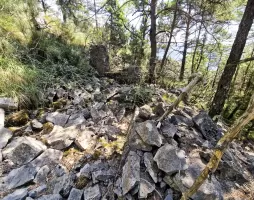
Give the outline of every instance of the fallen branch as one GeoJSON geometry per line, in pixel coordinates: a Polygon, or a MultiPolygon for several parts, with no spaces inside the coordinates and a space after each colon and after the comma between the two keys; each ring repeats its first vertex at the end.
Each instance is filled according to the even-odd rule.
{"type": "Polygon", "coordinates": [[[253,94],[250,101],[247,109],[243,115],[236,121],[232,127],[218,142],[208,163],[201,173],[195,181],[193,185],[185,192],[182,195],[182,196],[181,200],[186,200],[190,197],[196,193],[199,188],[204,182],[207,178],[210,175],[215,172],[223,155],[225,151],[228,147],[231,142],[237,137],[244,126],[254,119],[254,94],[253,94]]]}
{"type": "Polygon", "coordinates": [[[181,94],[178,97],[175,102],[171,105],[170,106],[166,112],[158,119],[157,127],[160,127],[162,121],[172,112],[174,108],[176,108],[179,104],[190,92],[197,83],[202,80],[202,75],[198,73],[197,74],[193,74],[190,78],[190,79],[193,78],[191,82],[183,89],[181,94]]]}

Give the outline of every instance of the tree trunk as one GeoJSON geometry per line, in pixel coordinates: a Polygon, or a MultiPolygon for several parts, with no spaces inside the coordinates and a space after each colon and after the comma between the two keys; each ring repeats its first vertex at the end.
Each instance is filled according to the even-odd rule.
{"type": "Polygon", "coordinates": [[[98,25],[97,14],[96,1],[94,0],[94,8],[95,12],[94,10],[95,14],[95,18],[96,28],[98,28],[98,25]]]}
{"type": "Polygon", "coordinates": [[[197,72],[199,70],[201,63],[203,59],[204,49],[207,37],[206,33],[207,34],[206,32],[203,39],[202,46],[200,51],[200,55],[198,63],[196,70],[197,72]]]}
{"type": "MultiPolygon", "coordinates": [[[[249,62],[243,76],[243,81],[242,82],[241,89],[243,90],[246,83],[246,78],[249,71],[250,65],[251,67],[252,62],[249,62]]],[[[253,57],[254,53],[254,47],[251,53],[251,57],[253,57]]]]}
{"type": "Polygon", "coordinates": [[[150,55],[149,78],[148,82],[151,83],[155,81],[155,75],[156,59],[157,46],[156,37],[156,8],[157,0],[151,0],[151,4],[150,5],[151,9],[150,13],[151,17],[151,22],[150,35],[151,53],[150,55]]]}
{"type": "Polygon", "coordinates": [[[162,73],[163,69],[167,56],[169,48],[171,44],[171,41],[173,36],[173,32],[175,27],[177,15],[178,3],[179,0],[176,0],[175,5],[173,19],[171,27],[171,30],[169,38],[166,49],[165,50],[162,61],[161,60],[160,70],[160,74],[162,73]]]}
{"type": "Polygon", "coordinates": [[[217,90],[214,97],[209,113],[212,117],[221,113],[228,95],[230,89],[230,85],[233,77],[235,73],[238,62],[239,62],[242,55],[243,50],[245,46],[248,34],[253,22],[254,14],[254,1],[252,0],[248,0],[243,17],[239,26],[237,34],[233,45],[223,73],[218,84],[217,90]]]}
{"type": "Polygon", "coordinates": [[[184,77],[185,68],[186,58],[188,45],[189,31],[191,19],[190,15],[191,13],[191,6],[189,3],[188,14],[187,20],[186,25],[187,23],[186,30],[185,39],[184,46],[183,55],[181,67],[180,73],[179,80],[182,81],[184,77]]]}

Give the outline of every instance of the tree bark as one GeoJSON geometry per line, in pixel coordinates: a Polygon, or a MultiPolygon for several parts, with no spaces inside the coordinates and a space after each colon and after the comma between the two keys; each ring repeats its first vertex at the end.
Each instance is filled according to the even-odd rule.
{"type": "Polygon", "coordinates": [[[173,32],[175,28],[177,15],[178,3],[179,0],[176,0],[175,5],[173,19],[171,27],[171,30],[169,38],[166,49],[165,50],[162,61],[161,60],[160,70],[160,74],[162,73],[163,69],[167,56],[169,48],[171,44],[171,41],[173,36],[173,32]]]}
{"type": "Polygon", "coordinates": [[[150,14],[151,20],[150,36],[151,52],[150,56],[150,60],[149,65],[150,63],[149,70],[149,77],[148,82],[151,83],[155,81],[155,76],[156,58],[157,47],[156,36],[156,8],[157,0],[151,0],[150,8],[151,8],[150,14]]]}
{"type": "Polygon", "coordinates": [[[185,67],[186,59],[188,44],[189,33],[191,18],[190,16],[191,12],[191,5],[189,2],[188,15],[186,25],[186,30],[185,37],[184,46],[183,55],[181,67],[180,73],[179,80],[182,81],[184,77],[185,67]]]}
{"type": "Polygon", "coordinates": [[[188,199],[196,193],[199,188],[205,181],[209,175],[215,172],[224,153],[228,147],[231,142],[237,137],[244,126],[254,119],[254,93],[251,98],[247,109],[243,115],[238,119],[232,127],[218,142],[213,152],[213,154],[208,163],[192,185],[187,191],[182,194],[182,196],[181,200],[186,200],[188,199]]]}
{"type": "Polygon", "coordinates": [[[198,63],[196,70],[197,72],[199,70],[201,63],[203,59],[204,49],[207,37],[206,33],[207,34],[206,32],[203,39],[202,46],[200,51],[200,55],[198,63]]]}
{"type": "Polygon", "coordinates": [[[217,90],[213,99],[209,113],[209,115],[213,117],[214,116],[220,114],[222,111],[230,89],[230,85],[232,81],[232,79],[235,73],[237,65],[239,62],[242,55],[243,50],[245,46],[248,34],[252,25],[254,16],[254,1],[252,0],[248,0],[242,19],[240,23],[236,37],[233,45],[223,73],[218,84],[217,90]]]}

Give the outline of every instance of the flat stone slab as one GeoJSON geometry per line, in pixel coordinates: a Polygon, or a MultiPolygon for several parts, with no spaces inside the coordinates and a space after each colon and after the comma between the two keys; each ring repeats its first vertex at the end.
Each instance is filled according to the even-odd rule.
{"type": "Polygon", "coordinates": [[[134,151],[130,151],[125,164],[123,168],[122,177],[122,185],[123,195],[127,194],[130,190],[134,188],[140,181],[140,157],[134,151]]]}
{"type": "Polygon", "coordinates": [[[26,199],[28,193],[27,189],[20,189],[16,190],[12,193],[3,198],[2,200],[25,200],[25,197],[26,199]]]}
{"type": "Polygon", "coordinates": [[[31,137],[25,137],[27,136],[23,137],[18,137],[13,139],[4,149],[2,153],[3,153],[3,157],[6,159],[9,159],[17,165],[22,165],[27,163],[31,161],[37,156],[45,150],[48,148],[41,142],[31,137]]]}
{"type": "Polygon", "coordinates": [[[13,135],[12,131],[11,131],[8,129],[4,128],[0,128],[0,149],[4,148],[7,144],[10,139],[11,139],[13,135]]]}
{"type": "Polygon", "coordinates": [[[51,194],[49,195],[44,195],[38,198],[37,200],[63,200],[62,196],[59,194],[51,194]]]}
{"type": "Polygon", "coordinates": [[[158,174],[159,170],[154,160],[153,159],[153,154],[148,152],[147,152],[145,153],[144,154],[144,163],[146,167],[146,169],[151,177],[156,184],[158,180],[158,174]]]}
{"type": "Polygon", "coordinates": [[[1,97],[0,100],[0,108],[2,108],[8,110],[14,110],[18,109],[18,104],[15,100],[11,98],[1,97]]]}
{"type": "Polygon", "coordinates": [[[51,113],[49,113],[46,118],[46,119],[48,122],[52,122],[54,125],[58,125],[64,127],[67,122],[70,116],[63,113],[55,112],[51,113]]]}
{"type": "Polygon", "coordinates": [[[76,138],[76,137],[80,131],[80,130],[73,126],[66,128],[60,127],[62,126],[55,125],[52,131],[49,135],[45,135],[44,137],[49,145],[53,148],[56,149],[61,150],[70,146],[76,138]]]}
{"type": "Polygon", "coordinates": [[[165,144],[165,145],[160,148],[159,148],[154,157],[154,161],[156,161],[158,168],[167,173],[170,174],[187,169],[188,167],[187,163],[186,162],[186,156],[184,151],[179,149],[178,148],[174,146],[169,144],[165,144]]]}

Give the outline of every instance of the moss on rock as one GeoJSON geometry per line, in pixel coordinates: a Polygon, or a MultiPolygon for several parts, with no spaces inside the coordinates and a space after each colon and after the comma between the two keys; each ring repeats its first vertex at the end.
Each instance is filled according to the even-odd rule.
{"type": "Polygon", "coordinates": [[[6,126],[10,127],[11,126],[22,126],[26,124],[29,120],[29,116],[27,110],[21,110],[21,111],[14,113],[11,114],[6,117],[6,126]]]}

